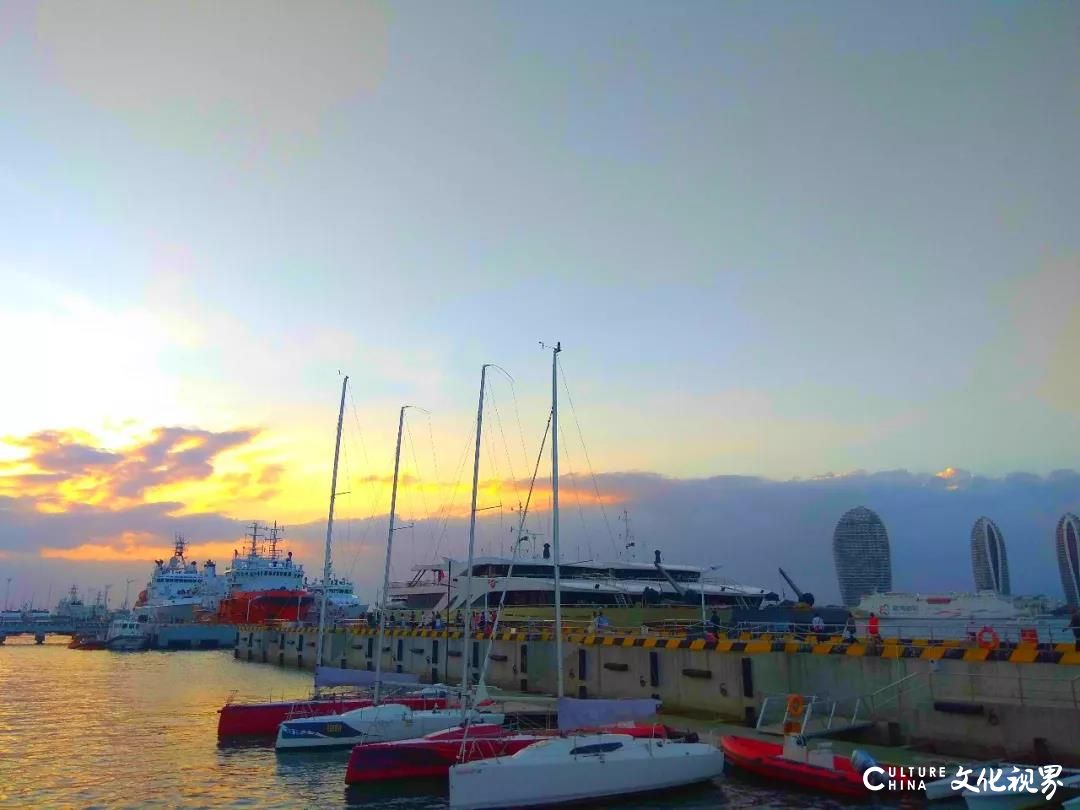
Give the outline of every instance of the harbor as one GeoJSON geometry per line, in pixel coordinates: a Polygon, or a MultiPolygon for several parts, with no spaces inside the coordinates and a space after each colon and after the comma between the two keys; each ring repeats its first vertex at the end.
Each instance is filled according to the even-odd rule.
{"type": "MultiPolygon", "coordinates": [[[[707,640],[611,632],[602,635],[568,634],[565,639],[565,692],[583,697],[624,698],[658,697],[666,713],[740,723],[756,730],[780,725],[787,695],[802,694],[812,703],[802,733],[829,732],[884,745],[903,746],[969,759],[1055,760],[1079,766],[1076,730],[1080,721],[1080,653],[1068,642],[987,650],[958,641],[934,643],[925,638],[886,640],[876,649],[864,639],[848,644],[838,636],[815,638],[746,633],[742,638],[707,640]]],[[[494,638],[428,630],[391,630],[382,663],[385,672],[409,672],[425,682],[460,682],[466,657],[490,657],[489,684],[512,694],[555,694],[554,644],[549,633],[501,632],[494,638]]],[[[242,626],[234,653],[238,660],[311,670],[314,666],[315,632],[242,626]]],[[[375,666],[375,630],[341,630],[329,634],[323,665],[371,671],[375,666]]]]}
{"type": "Polygon", "coordinates": [[[547,2],[54,2],[0,5],[0,92],[6,115],[0,220],[0,808],[320,810],[783,810],[796,809],[1080,810],[1080,160],[1080,0],[1015,3],[547,2]]]}

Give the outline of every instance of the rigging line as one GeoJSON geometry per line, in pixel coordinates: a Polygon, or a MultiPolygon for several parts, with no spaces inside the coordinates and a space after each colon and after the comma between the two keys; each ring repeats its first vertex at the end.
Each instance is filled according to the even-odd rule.
{"type": "Polygon", "coordinates": [[[433,435],[431,414],[427,413],[427,421],[429,432],[429,440],[433,464],[433,468],[436,485],[440,484],[439,472],[433,435]]]}
{"type": "Polygon", "coordinates": [[[464,469],[471,443],[471,437],[467,435],[463,447],[458,465],[454,483],[449,500],[446,505],[443,518],[443,524],[432,553],[432,560],[437,560],[440,547],[446,535],[453,508],[462,479],[464,469]]]}
{"type": "Polygon", "coordinates": [[[577,416],[572,397],[569,389],[566,375],[562,364],[557,357],[558,367],[562,375],[563,384],[579,436],[596,495],[606,529],[617,558],[618,549],[606,510],[599,489],[597,477],[593,469],[581,426],[577,416]]]}
{"type": "MultiPolygon", "coordinates": [[[[364,488],[368,497],[368,514],[369,520],[363,521],[358,543],[349,566],[349,576],[354,571],[359,560],[362,548],[370,544],[370,531],[376,511],[375,490],[378,484],[375,476],[369,472],[371,480],[364,482],[368,485],[364,488]]],[[[370,464],[358,414],[358,409],[351,387],[347,392],[349,398],[353,419],[364,463],[364,471],[370,471],[370,464]]],[[[353,481],[350,473],[348,479],[350,494],[353,488],[353,481]]],[[[345,446],[347,451],[348,444],[346,441],[345,446]]],[[[353,503],[350,495],[350,504],[353,503]]]]}
{"type": "Polygon", "coordinates": [[[516,388],[512,379],[510,383],[514,408],[515,416],[519,432],[520,439],[523,452],[523,459],[527,462],[528,456],[528,452],[526,448],[524,433],[521,421],[517,397],[516,396],[516,388]]]}
{"type": "Polygon", "coordinates": [[[406,429],[408,436],[408,441],[415,468],[416,484],[424,511],[424,520],[429,530],[430,539],[434,542],[433,528],[430,523],[431,518],[431,514],[424,491],[424,482],[421,475],[416,452],[415,443],[408,418],[406,418],[406,429]]]}
{"type": "Polygon", "coordinates": [[[352,410],[353,419],[355,424],[363,458],[365,472],[370,476],[370,480],[366,482],[370,485],[365,488],[368,494],[368,516],[374,518],[377,513],[375,488],[382,483],[381,489],[385,490],[385,482],[379,481],[377,476],[372,469],[368,455],[358,414],[358,409],[351,388],[348,393],[352,410]]]}
{"type": "MultiPolygon", "coordinates": [[[[573,494],[582,526],[583,534],[590,548],[590,556],[592,556],[590,533],[586,524],[582,502],[580,488],[576,483],[571,490],[573,494]]],[[[565,454],[560,454],[566,465],[568,472],[567,479],[576,479],[574,472],[573,465],[570,459],[570,455],[567,451],[565,454]]],[[[561,423],[559,428],[564,447],[568,449],[570,446],[566,436],[565,430],[561,423]]]]}
{"type": "Polygon", "coordinates": [[[490,395],[492,408],[494,409],[496,422],[503,442],[505,455],[507,460],[510,480],[516,484],[517,480],[513,469],[513,465],[501,418],[501,414],[497,405],[494,390],[492,390],[490,395]]]}

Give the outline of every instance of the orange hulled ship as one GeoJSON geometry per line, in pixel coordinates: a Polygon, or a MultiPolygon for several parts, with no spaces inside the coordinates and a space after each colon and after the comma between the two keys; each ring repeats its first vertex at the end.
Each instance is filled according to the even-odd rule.
{"type": "Polygon", "coordinates": [[[233,624],[256,624],[272,621],[299,621],[305,618],[314,601],[313,595],[306,589],[303,566],[293,562],[291,551],[283,557],[278,549],[283,531],[276,523],[267,529],[267,536],[263,536],[258,522],[251,524],[250,541],[244,555],[235,550],[231,566],[226,572],[228,592],[219,604],[218,617],[221,622],[233,624]]]}

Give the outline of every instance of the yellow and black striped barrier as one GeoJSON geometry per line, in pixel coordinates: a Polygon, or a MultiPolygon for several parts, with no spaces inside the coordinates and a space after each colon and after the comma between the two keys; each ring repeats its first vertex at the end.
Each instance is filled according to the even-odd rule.
{"type": "MultiPolygon", "coordinates": [[[[970,645],[964,642],[921,639],[885,639],[875,642],[866,639],[846,642],[839,636],[799,636],[767,633],[755,635],[743,632],[736,638],[721,637],[713,639],[644,635],[589,634],[570,632],[563,635],[566,642],[588,646],[705,651],[748,654],[775,652],[792,654],[834,655],[891,659],[956,660],[967,662],[1005,662],[1021,664],[1038,663],[1080,665],[1080,653],[1072,643],[1044,644],[1015,644],[1006,642],[990,648],[970,645]]],[[[505,631],[494,634],[468,633],[462,630],[445,630],[389,628],[384,631],[387,637],[482,640],[490,638],[499,641],[550,641],[554,635],[549,631],[505,631]]],[[[369,628],[336,628],[329,632],[362,636],[377,636],[377,630],[369,628]]],[[[282,628],[260,625],[238,627],[241,633],[260,631],[284,632],[282,628]]]]}

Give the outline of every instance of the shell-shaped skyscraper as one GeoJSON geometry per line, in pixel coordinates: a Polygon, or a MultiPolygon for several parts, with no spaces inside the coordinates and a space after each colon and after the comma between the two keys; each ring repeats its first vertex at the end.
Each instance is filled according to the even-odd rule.
{"type": "Polygon", "coordinates": [[[1080,519],[1076,514],[1066,513],[1058,522],[1055,534],[1055,543],[1059,569],[1066,600],[1070,606],[1080,607],[1080,519]]]}
{"type": "Polygon", "coordinates": [[[990,518],[982,516],[975,523],[970,534],[971,556],[976,591],[991,590],[1003,595],[1010,595],[1009,567],[1003,535],[998,527],[990,518]]]}
{"type": "Polygon", "coordinates": [[[865,594],[890,592],[892,588],[891,560],[889,542],[884,524],[875,512],[861,506],[850,510],[843,515],[836,527],[833,540],[833,553],[842,601],[845,606],[855,606],[865,594]]]}

